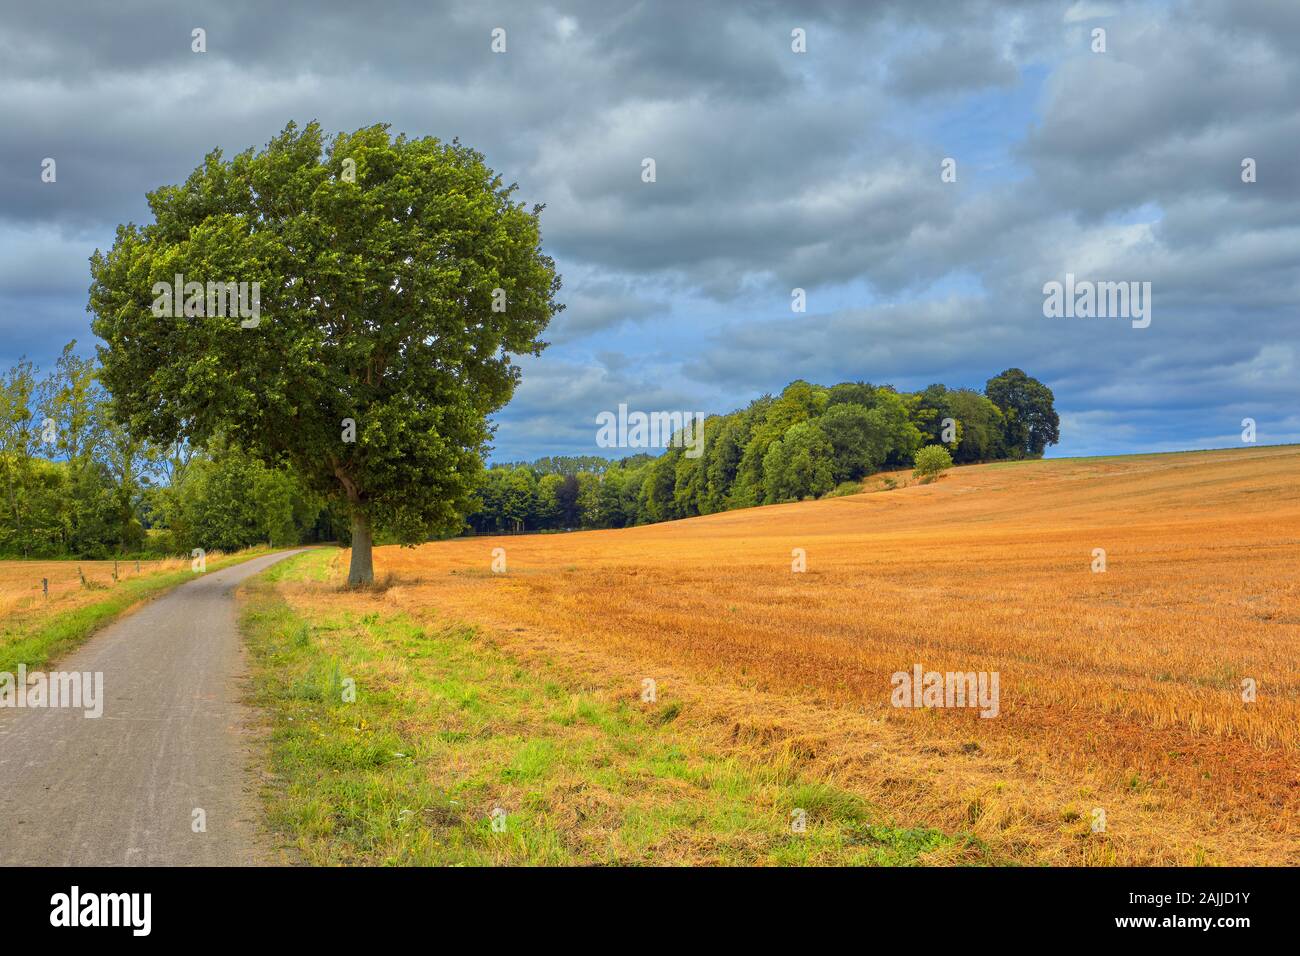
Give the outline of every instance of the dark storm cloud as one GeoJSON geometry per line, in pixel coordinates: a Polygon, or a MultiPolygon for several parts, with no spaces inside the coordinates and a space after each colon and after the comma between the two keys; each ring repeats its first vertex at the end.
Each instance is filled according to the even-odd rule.
{"type": "Polygon", "coordinates": [[[48,363],[68,337],[90,344],[84,311],[90,251],[110,245],[115,224],[147,218],[146,191],[182,179],[216,146],[229,153],[265,143],[289,121],[319,119],[329,132],[385,122],[413,135],[461,136],[529,200],[545,202],[544,239],[565,277],[563,312],[546,337],[555,344],[539,359],[525,359],[523,387],[500,419],[499,457],[590,450],[594,413],[625,403],[725,412],[800,375],[820,382],[857,377],[915,388],[936,381],[977,386],[1001,368],[1018,364],[1056,387],[1068,450],[1116,450],[1215,441],[1247,407],[1277,435],[1298,435],[1296,302],[1300,287],[1300,105],[1300,6],[1290,2],[1018,2],[612,3],[145,3],[33,5],[7,12],[0,37],[0,364],[24,352],[48,363]],[[1069,271],[1094,278],[1152,281],[1156,314],[1149,330],[1044,319],[1041,286],[1069,271]],[[958,183],[940,183],[939,161],[958,159],[958,183]],[[789,313],[793,287],[808,290],[809,312],[789,313]],[[507,30],[507,54],[489,52],[492,28],[507,30]],[[1093,26],[1107,29],[1107,53],[1089,51],[1093,26]],[[208,54],[190,52],[192,28],[207,30],[208,54]],[[57,159],[58,183],[40,182],[42,158],[57,159]],[[1259,182],[1241,183],[1240,161],[1257,160],[1259,182]],[[808,53],[790,52],[793,28],[806,30],[808,53]],[[657,182],[641,182],[643,158],[656,160],[657,182]]]}
{"type": "MultiPolygon", "coordinates": [[[[1300,150],[1300,57],[1276,44],[1274,36],[1207,18],[1208,6],[1195,3],[1175,22],[1136,11],[1108,24],[1109,48],[1104,56],[1081,52],[1064,61],[1046,86],[1042,120],[1025,140],[1022,152],[1050,197],[1092,216],[1149,202],[1175,202],[1184,197],[1200,201],[1207,194],[1228,194],[1248,205],[1240,225],[1249,226],[1271,205],[1284,202],[1286,209],[1273,211],[1295,222],[1300,205],[1300,166],[1293,160],[1300,150]],[[1241,181],[1240,161],[1250,156],[1266,174],[1248,188],[1241,181]]],[[[1232,220],[1219,225],[1233,229],[1232,220]]]]}
{"type": "Polygon", "coordinates": [[[658,314],[666,313],[670,307],[666,302],[654,299],[655,290],[638,290],[629,283],[603,279],[575,281],[571,275],[566,283],[565,310],[548,328],[547,340],[553,343],[572,340],[593,332],[615,328],[624,323],[642,322],[658,314]]]}

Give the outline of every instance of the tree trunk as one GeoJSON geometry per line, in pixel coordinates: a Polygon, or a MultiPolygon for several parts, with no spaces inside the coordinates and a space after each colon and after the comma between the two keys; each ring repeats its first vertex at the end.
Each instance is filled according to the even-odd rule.
{"type": "Polygon", "coordinates": [[[354,506],[352,510],[351,523],[352,532],[351,555],[348,585],[352,587],[372,585],[374,580],[372,550],[373,541],[371,525],[368,516],[358,507],[354,506]]]}

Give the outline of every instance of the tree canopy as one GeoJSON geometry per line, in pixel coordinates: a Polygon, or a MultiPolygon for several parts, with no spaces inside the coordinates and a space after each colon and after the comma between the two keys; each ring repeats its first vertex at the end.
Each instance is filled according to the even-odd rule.
{"type": "Polygon", "coordinates": [[[141,437],[159,443],[207,443],[220,433],[270,469],[288,464],[307,491],[343,505],[350,516],[353,550],[350,584],[373,579],[370,548],[374,528],[408,544],[459,530],[479,477],[490,431],[488,416],[510,400],[520,374],[511,356],[541,352],[540,335],[557,310],[560,282],[551,259],[541,252],[539,205],[526,210],[479,153],[457,142],[391,136],[385,124],[326,140],[316,123],[300,129],[291,124],[261,151],[247,150],[228,160],[214,150],[182,185],[161,187],[147,196],[154,222],[119,226],[112,250],[92,256],[91,306],[95,331],[106,343],[98,353],[119,420],[141,437]],[[158,317],[155,285],[177,283],[257,283],[260,313],[255,323],[230,315],[158,317]]]}
{"type": "Polygon", "coordinates": [[[989,380],[985,389],[987,397],[1002,410],[1005,417],[1008,444],[1013,453],[1031,457],[1041,457],[1047,445],[1059,442],[1059,417],[1054,408],[1054,396],[1050,388],[1017,368],[1011,368],[989,380]]]}
{"type": "Polygon", "coordinates": [[[993,390],[1006,407],[978,391],[931,385],[916,394],[858,381],[826,387],[797,380],[776,396],[764,395],[739,411],[706,419],[702,455],[688,459],[681,448],[670,448],[657,458],[642,454],[621,460],[544,458],[534,465],[515,463],[489,468],[468,524],[479,532],[620,527],[857,490],[856,482],[882,469],[922,467],[918,477],[931,476],[952,465],[1042,454],[1029,440],[1024,421],[1043,422],[1032,435],[1044,445],[1056,442],[1055,418],[1050,389],[1014,368],[988,381],[1015,381],[1013,391],[993,390]],[[557,461],[577,484],[576,508],[561,515],[555,506],[557,461]],[[1009,404],[1028,396],[1032,407],[1009,404]]]}

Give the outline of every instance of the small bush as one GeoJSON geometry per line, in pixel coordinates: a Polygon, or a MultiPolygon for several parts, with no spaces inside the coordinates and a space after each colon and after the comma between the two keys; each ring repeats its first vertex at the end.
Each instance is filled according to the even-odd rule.
{"type": "Polygon", "coordinates": [[[846,481],[841,483],[823,496],[829,498],[859,494],[862,490],[862,483],[859,481],[846,481]]]}
{"type": "Polygon", "coordinates": [[[930,445],[921,449],[916,455],[914,461],[914,477],[922,479],[924,484],[932,481],[953,465],[950,453],[947,448],[941,445],[930,445]]]}

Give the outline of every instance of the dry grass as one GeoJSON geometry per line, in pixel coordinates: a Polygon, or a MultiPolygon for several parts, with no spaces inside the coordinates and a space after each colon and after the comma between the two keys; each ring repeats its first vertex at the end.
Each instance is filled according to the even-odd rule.
{"type": "MultiPolygon", "coordinates": [[[[95,603],[102,590],[113,585],[114,561],[37,560],[31,561],[0,561],[0,617],[9,618],[29,617],[50,610],[62,611],[95,603]],[[42,588],[42,579],[49,580],[49,595],[47,600],[42,588]],[[83,586],[78,568],[84,575],[89,587],[83,586]]],[[[188,558],[139,561],[139,572],[135,560],[117,562],[118,581],[161,573],[174,572],[190,566],[188,558]]]]}
{"type": "Polygon", "coordinates": [[[1289,447],[972,466],[930,485],[723,514],[630,530],[461,540],[376,552],[376,569],[390,584],[383,594],[335,595],[333,602],[391,607],[479,623],[513,656],[570,662],[601,683],[635,693],[646,676],[683,703],[683,715],[758,760],[797,751],[805,771],[844,785],[906,822],[974,832],[1000,855],[1046,863],[1299,863],[1300,848],[1300,448],[1289,447]],[[973,711],[893,709],[889,675],[917,663],[934,670],[999,671],[1002,715],[982,720],[973,711]],[[791,574],[792,548],[807,549],[808,573],[791,574]],[[491,550],[507,549],[508,573],[490,573],[491,550]],[[1091,573],[1093,548],[1107,550],[1108,572],[1091,573]],[[1242,679],[1258,681],[1258,701],[1242,702],[1242,679]],[[1093,808],[1106,811],[1106,833],[1089,829],[1093,808]]]}
{"type": "Polygon", "coordinates": [[[270,830],[285,849],[285,861],[324,865],[802,865],[946,865],[997,862],[980,841],[964,833],[894,825],[888,815],[830,781],[809,779],[802,771],[807,751],[793,746],[769,755],[683,714],[683,701],[670,692],[651,702],[612,679],[565,661],[528,660],[504,652],[483,628],[425,621],[381,607],[378,594],[343,596],[326,580],[333,555],[317,550],[280,563],[248,584],[242,623],[252,654],[252,699],[269,719],[263,788],[270,830]],[[499,833],[490,823],[498,812],[506,815],[499,833]],[[801,811],[806,827],[791,826],[801,811]]]}

